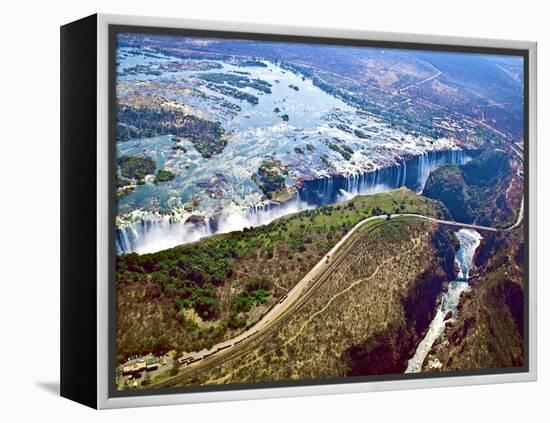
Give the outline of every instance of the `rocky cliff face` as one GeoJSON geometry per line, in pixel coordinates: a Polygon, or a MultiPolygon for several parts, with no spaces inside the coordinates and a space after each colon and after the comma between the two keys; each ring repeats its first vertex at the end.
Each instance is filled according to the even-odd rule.
{"type": "Polygon", "coordinates": [[[455,220],[463,222],[480,224],[489,226],[500,225],[504,226],[511,225],[517,215],[522,194],[521,181],[512,166],[512,162],[507,153],[498,150],[482,152],[478,157],[463,165],[457,165],[443,166],[433,171],[428,178],[423,194],[431,198],[437,199],[443,202],[455,220]]]}
{"type": "MultiPolygon", "coordinates": [[[[409,158],[395,165],[380,168],[372,171],[349,174],[337,174],[303,181],[301,187],[287,198],[274,201],[264,201],[248,208],[225,210],[210,216],[202,216],[202,221],[197,220],[200,216],[186,212],[181,215],[163,215],[159,213],[136,212],[133,221],[116,228],[116,249],[118,254],[134,252],[142,253],[153,252],[194,241],[215,234],[241,230],[245,227],[265,225],[280,217],[307,209],[333,204],[361,195],[367,195],[386,191],[404,186],[415,191],[422,190],[430,173],[439,166],[450,164],[464,164],[470,157],[470,153],[462,150],[447,150],[449,151],[427,152],[409,158]]],[[[258,182],[270,193],[281,198],[281,185],[273,186],[273,172],[280,177],[279,170],[272,167],[270,171],[262,170],[267,179],[258,182]]]]}
{"type": "Polygon", "coordinates": [[[469,196],[467,192],[467,186],[464,180],[463,171],[459,166],[453,165],[448,165],[440,168],[431,173],[427,181],[423,194],[431,198],[436,198],[443,202],[450,212],[455,220],[466,222],[473,222],[473,213],[469,203],[469,196]]]}
{"type": "Polygon", "coordinates": [[[489,235],[484,238],[475,259],[478,269],[471,279],[471,291],[462,296],[458,320],[449,325],[437,344],[432,349],[425,362],[423,371],[442,371],[489,368],[518,367],[524,364],[524,318],[523,252],[524,246],[521,228],[511,233],[506,233],[489,235]]]}
{"type": "Polygon", "coordinates": [[[405,317],[402,321],[394,321],[389,328],[373,337],[370,337],[360,344],[350,347],[344,355],[348,366],[348,376],[403,373],[407,366],[407,361],[414,353],[416,346],[429,325],[436,307],[437,300],[443,289],[445,281],[452,280],[456,275],[454,264],[454,258],[458,245],[456,239],[451,232],[440,228],[431,234],[432,251],[431,264],[411,285],[401,301],[405,317]]]}

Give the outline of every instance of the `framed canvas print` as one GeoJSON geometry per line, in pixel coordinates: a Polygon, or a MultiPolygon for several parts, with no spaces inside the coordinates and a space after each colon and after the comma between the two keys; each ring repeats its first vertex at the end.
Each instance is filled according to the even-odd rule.
{"type": "Polygon", "coordinates": [[[92,407],[103,408],[536,380],[536,43],[107,15],[100,13],[61,27],[61,395],[92,407]]]}

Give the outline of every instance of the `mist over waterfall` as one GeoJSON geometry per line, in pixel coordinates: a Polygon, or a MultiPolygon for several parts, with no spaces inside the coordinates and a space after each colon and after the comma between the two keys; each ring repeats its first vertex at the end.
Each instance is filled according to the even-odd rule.
{"type": "Polygon", "coordinates": [[[283,203],[269,203],[259,204],[241,212],[227,212],[205,219],[201,222],[192,223],[175,220],[169,216],[143,216],[137,223],[116,229],[116,249],[118,254],[133,252],[141,254],[159,251],[183,244],[194,242],[207,236],[241,230],[246,227],[265,225],[280,217],[315,207],[300,200],[298,193],[290,200],[283,203]]]}
{"type": "Polygon", "coordinates": [[[263,203],[238,212],[224,212],[201,221],[187,222],[176,220],[170,216],[153,215],[141,217],[137,222],[116,228],[116,254],[135,252],[140,253],[149,253],[196,241],[204,237],[219,233],[225,233],[242,229],[246,227],[265,225],[276,219],[289,214],[347,200],[359,195],[367,195],[399,188],[404,186],[418,192],[422,191],[431,171],[439,166],[447,164],[465,164],[470,158],[466,151],[460,150],[448,150],[450,151],[427,152],[415,157],[405,160],[394,166],[387,167],[368,172],[349,175],[336,175],[314,180],[305,181],[303,185],[290,200],[280,203],[263,203]]]}

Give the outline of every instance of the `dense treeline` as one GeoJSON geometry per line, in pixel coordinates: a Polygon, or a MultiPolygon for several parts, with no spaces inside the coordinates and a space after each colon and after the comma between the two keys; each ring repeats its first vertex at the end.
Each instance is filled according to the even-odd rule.
{"type": "Polygon", "coordinates": [[[271,94],[271,85],[269,82],[255,78],[248,78],[247,76],[240,74],[218,73],[205,73],[200,76],[201,79],[208,82],[222,85],[226,84],[238,88],[247,88],[249,87],[267,94],[271,94]]]}
{"type": "Polygon", "coordinates": [[[224,130],[218,122],[213,122],[191,115],[187,115],[178,110],[166,109],[162,108],[158,109],[142,107],[119,106],[117,110],[117,140],[122,141],[131,136],[144,138],[165,135],[173,135],[188,138],[203,157],[208,158],[221,152],[228,142],[224,137],[224,130]]]}
{"type": "Polygon", "coordinates": [[[258,170],[259,182],[257,179],[256,181],[266,196],[271,199],[279,192],[280,192],[286,188],[286,184],[284,176],[281,173],[279,169],[279,163],[273,160],[263,161],[258,170]]]}
{"type": "Polygon", "coordinates": [[[160,169],[159,171],[158,169],[155,179],[155,183],[157,183],[169,181],[175,178],[175,175],[170,171],[164,169],[160,169]]]}
{"type": "Polygon", "coordinates": [[[343,144],[342,145],[338,145],[334,143],[327,141],[326,143],[328,147],[334,151],[338,152],[345,160],[349,161],[354,153],[353,149],[343,144]]]}
{"type": "Polygon", "coordinates": [[[117,124],[116,131],[116,137],[117,141],[127,141],[134,138],[139,138],[140,136],[140,131],[133,127],[118,122],[117,124]]]}
{"type": "Polygon", "coordinates": [[[246,231],[215,237],[204,241],[150,254],[139,255],[134,253],[118,256],[116,263],[116,276],[119,316],[117,354],[117,362],[123,362],[132,356],[150,353],[159,354],[174,349],[198,349],[211,345],[223,338],[227,330],[238,330],[248,323],[247,313],[255,306],[264,304],[272,294],[273,283],[264,277],[250,277],[242,283],[243,289],[235,294],[228,308],[222,304],[222,293],[227,283],[233,279],[236,260],[247,256],[259,247],[256,241],[259,233],[264,233],[266,229],[258,231],[246,231]],[[144,316],[149,307],[157,310],[142,322],[131,316],[144,316]],[[137,326],[140,332],[135,332],[137,326]]]}
{"type": "Polygon", "coordinates": [[[239,62],[235,63],[236,66],[243,67],[267,67],[267,65],[263,62],[259,60],[255,59],[247,59],[239,62]]]}
{"type": "Polygon", "coordinates": [[[231,331],[239,330],[254,323],[260,315],[280,298],[323,257],[335,242],[361,220],[374,214],[386,214],[397,209],[420,214],[440,216],[444,212],[437,203],[403,189],[388,193],[356,198],[350,201],[313,210],[307,210],[287,218],[279,219],[267,225],[213,236],[198,242],[151,254],[129,254],[118,256],[116,266],[117,300],[117,361],[124,362],[128,357],[169,350],[193,351],[208,347],[231,335],[231,331]]]}
{"type": "Polygon", "coordinates": [[[514,217],[514,213],[506,199],[506,191],[508,190],[513,173],[508,155],[503,151],[497,150],[493,151],[486,151],[464,165],[451,165],[439,167],[431,173],[427,181],[423,194],[428,197],[440,200],[444,203],[455,220],[468,223],[475,222],[482,225],[510,224],[514,217]]]}
{"type": "Polygon", "coordinates": [[[117,159],[117,163],[120,168],[121,173],[124,177],[132,179],[142,180],[146,175],[153,174],[156,168],[156,162],[151,158],[147,156],[142,157],[140,156],[129,156],[125,155],[121,156],[117,159]]]}
{"type": "Polygon", "coordinates": [[[273,283],[264,277],[255,277],[248,280],[245,284],[245,289],[233,300],[232,307],[233,311],[238,312],[246,312],[251,310],[254,305],[263,304],[267,301],[267,297],[272,293],[269,291],[273,289],[273,283]]]}
{"type": "Polygon", "coordinates": [[[162,251],[157,253],[140,255],[133,253],[119,256],[117,260],[117,269],[118,281],[122,282],[149,275],[153,281],[160,284],[166,292],[176,295],[189,296],[186,287],[189,285],[201,287],[208,285],[221,285],[232,273],[233,259],[238,255],[232,239],[217,243],[197,243],[162,251]]]}
{"type": "Polygon", "coordinates": [[[211,83],[207,83],[206,85],[209,89],[239,100],[243,100],[253,105],[258,104],[259,98],[254,95],[240,90],[231,86],[211,83]]]}

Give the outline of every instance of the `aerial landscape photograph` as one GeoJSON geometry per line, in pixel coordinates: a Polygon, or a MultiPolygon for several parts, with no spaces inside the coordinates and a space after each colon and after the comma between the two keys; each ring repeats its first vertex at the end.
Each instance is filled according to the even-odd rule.
{"type": "Polygon", "coordinates": [[[274,40],[218,36],[117,32],[112,57],[116,75],[113,116],[115,215],[114,229],[115,350],[113,384],[118,391],[228,386],[263,386],[334,381],[345,382],[512,371],[526,365],[526,266],[524,201],[525,109],[524,57],[504,51],[457,51],[321,42],[310,39],[274,40]]]}

